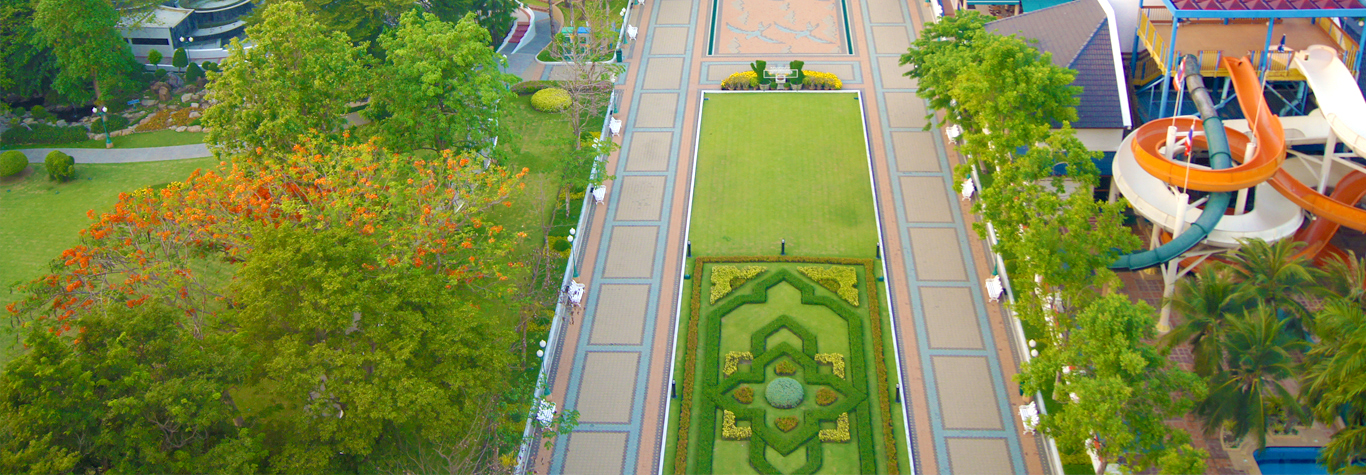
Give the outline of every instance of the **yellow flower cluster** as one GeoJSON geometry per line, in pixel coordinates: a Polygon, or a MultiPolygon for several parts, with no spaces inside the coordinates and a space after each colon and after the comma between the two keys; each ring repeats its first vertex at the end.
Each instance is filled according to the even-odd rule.
{"type": "Polygon", "coordinates": [[[835,74],[817,71],[804,71],[805,78],[804,85],[811,89],[824,89],[837,90],[842,89],[842,81],[835,74]]]}
{"type": "Polygon", "coordinates": [[[819,364],[828,364],[832,365],[833,374],[842,379],[846,377],[844,358],[842,354],[836,353],[823,353],[814,355],[814,360],[819,364]]]}
{"type": "Polygon", "coordinates": [[[762,266],[749,266],[742,268],[728,265],[714,266],[711,272],[711,282],[710,301],[713,305],[720,299],[732,291],[734,287],[762,273],[766,268],[762,266]]]}
{"type": "MultiPolygon", "coordinates": [[[[726,440],[749,440],[752,434],[752,429],[749,427],[740,427],[736,425],[736,416],[732,411],[724,410],[722,429],[722,438],[726,440]]],[[[844,417],[845,438],[846,442],[848,439],[847,416],[841,415],[844,417]]]]}
{"type": "Polygon", "coordinates": [[[727,90],[739,90],[756,88],[758,85],[758,76],[754,71],[749,70],[733,73],[722,82],[722,89],[727,90]]]}
{"type": "Polygon", "coordinates": [[[729,376],[738,370],[738,364],[744,362],[752,362],[753,356],[751,352],[747,352],[731,351],[726,354],[725,358],[725,362],[722,370],[725,376],[729,376]]]}
{"type": "Polygon", "coordinates": [[[833,266],[823,267],[807,266],[798,268],[798,270],[817,282],[835,292],[843,299],[855,306],[859,306],[859,298],[857,273],[852,267],[842,266],[833,266]]]}
{"type": "Polygon", "coordinates": [[[848,413],[843,413],[838,416],[835,429],[823,429],[819,431],[818,436],[820,441],[825,442],[848,442],[851,438],[850,434],[848,413]]]}

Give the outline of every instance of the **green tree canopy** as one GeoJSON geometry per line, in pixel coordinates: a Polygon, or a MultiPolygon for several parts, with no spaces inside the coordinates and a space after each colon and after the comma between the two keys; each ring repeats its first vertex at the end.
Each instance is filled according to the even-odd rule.
{"type": "Polygon", "coordinates": [[[288,152],[299,136],[314,131],[325,133],[337,131],[343,124],[348,102],[363,98],[369,82],[362,48],[353,46],[343,33],[333,31],[317,21],[297,2],[283,1],[265,6],[259,14],[261,19],[246,31],[256,46],[247,49],[234,39],[228,57],[219,65],[222,70],[208,86],[209,98],[216,103],[204,114],[203,123],[212,128],[207,141],[213,151],[220,156],[230,156],[259,148],[275,152],[288,152]]]}
{"type": "Polygon", "coordinates": [[[33,26],[34,4],[33,0],[0,0],[0,91],[17,94],[23,97],[28,97],[45,93],[56,73],[54,61],[50,51],[38,41],[37,33],[33,26]]]}
{"type": "Polygon", "coordinates": [[[105,93],[126,86],[129,72],[138,67],[127,44],[117,29],[120,15],[108,0],[35,0],[33,26],[37,31],[37,39],[52,51],[58,71],[54,87],[63,96],[79,101],[88,99],[92,90],[97,101],[102,100],[105,93]]]}

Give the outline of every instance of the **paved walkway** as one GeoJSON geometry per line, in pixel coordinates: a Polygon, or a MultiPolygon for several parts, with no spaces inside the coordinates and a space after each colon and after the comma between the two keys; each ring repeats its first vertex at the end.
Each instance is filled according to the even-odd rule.
{"type": "MultiPolygon", "coordinates": [[[[736,54],[759,49],[769,61],[805,60],[807,69],[836,73],[848,89],[862,91],[888,272],[887,279],[899,337],[903,399],[908,407],[915,473],[1047,473],[1037,439],[1022,434],[1014,409],[1022,400],[1012,379],[1018,365],[1001,304],[985,302],[981,281],[992,273],[984,248],[970,228],[973,217],[953,193],[952,170],[956,158],[939,131],[924,131],[926,106],[897,63],[921,25],[923,2],[900,0],[848,0],[847,4],[819,2],[836,22],[814,32],[833,31],[845,36],[828,44],[792,34],[792,49],[770,49],[754,41],[785,40],[760,30],[769,40],[735,36],[735,28],[755,30],[785,21],[783,6],[742,8],[730,0],[715,17],[712,2],[653,0],[633,11],[630,21],[642,34],[626,51],[627,72],[620,78],[621,151],[607,165],[617,179],[610,183],[607,203],[594,208],[587,239],[580,237],[583,264],[579,281],[589,285],[583,316],[567,327],[551,363],[551,399],[580,412],[579,429],[537,454],[536,473],[609,474],[658,472],[663,451],[677,308],[687,197],[702,90],[715,90],[728,74],[745,69],[754,56],[736,54]],[[822,53],[835,43],[848,47],[822,53]]],[[[557,77],[553,67],[539,70],[541,79],[557,77]]],[[[534,65],[524,70],[523,78],[537,77],[534,65]]]]}
{"type": "Polygon", "coordinates": [[[42,163],[47,155],[54,150],[59,150],[73,157],[77,164],[100,164],[146,162],[177,160],[212,156],[204,143],[187,145],[141,148],[107,149],[75,148],[55,148],[29,149],[19,150],[26,155],[30,163],[42,163]]]}
{"type": "Polygon", "coordinates": [[[515,44],[509,44],[499,51],[507,57],[508,63],[504,69],[505,73],[513,74],[528,79],[524,74],[528,69],[539,65],[535,57],[552,40],[552,35],[549,15],[543,12],[534,11],[533,28],[526,34],[530,36],[534,30],[535,36],[529,39],[524,37],[522,42],[515,44]]]}

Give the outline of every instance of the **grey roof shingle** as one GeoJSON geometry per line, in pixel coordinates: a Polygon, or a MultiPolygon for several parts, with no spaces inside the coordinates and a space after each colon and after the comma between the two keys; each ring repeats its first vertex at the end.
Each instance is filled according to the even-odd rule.
{"type": "Polygon", "coordinates": [[[1052,64],[1076,70],[1078,74],[1072,84],[1083,88],[1077,108],[1079,119],[1071,125],[1075,128],[1123,128],[1126,111],[1123,110],[1116,71],[1117,65],[1112,50],[1110,30],[1105,12],[1098,2],[1103,0],[1075,0],[1070,2],[988,23],[985,29],[999,34],[1019,36],[1043,52],[1052,53],[1052,64]]]}

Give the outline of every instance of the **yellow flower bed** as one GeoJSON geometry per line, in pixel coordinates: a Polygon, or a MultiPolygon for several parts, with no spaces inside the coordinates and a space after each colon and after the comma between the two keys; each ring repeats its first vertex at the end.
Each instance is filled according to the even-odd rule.
{"type": "Polygon", "coordinates": [[[729,376],[738,370],[738,365],[739,363],[752,361],[753,357],[752,352],[747,352],[731,351],[726,354],[725,358],[725,362],[722,370],[725,376],[729,376]]]}
{"type": "MultiPolygon", "coordinates": [[[[740,427],[736,425],[736,416],[732,411],[724,410],[722,429],[722,438],[726,440],[749,440],[752,434],[752,429],[749,427],[740,427]]],[[[846,441],[848,438],[847,421],[847,417],[842,415],[844,422],[846,441]]]]}
{"type": "Polygon", "coordinates": [[[820,441],[825,442],[848,442],[850,438],[849,420],[848,413],[842,413],[837,419],[835,429],[823,429],[819,431],[818,436],[820,441]]]}
{"type": "Polygon", "coordinates": [[[736,266],[723,265],[713,267],[711,274],[711,285],[710,300],[713,304],[733,290],[733,286],[737,286],[763,272],[766,268],[762,266],[747,266],[742,269],[736,266]]]}
{"type": "Polygon", "coordinates": [[[726,90],[740,90],[757,88],[759,83],[757,74],[751,70],[747,70],[733,73],[722,82],[722,88],[726,90]]]}
{"type": "Polygon", "coordinates": [[[823,353],[815,355],[814,360],[819,364],[831,364],[833,372],[839,378],[844,379],[846,375],[844,358],[842,354],[836,353],[823,353]]]}
{"type": "Polygon", "coordinates": [[[804,71],[805,78],[803,85],[811,89],[822,89],[837,90],[842,89],[842,81],[835,74],[817,71],[804,71]]]}
{"type": "Polygon", "coordinates": [[[859,306],[859,295],[857,287],[857,273],[853,268],[844,266],[834,266],[824,267],[807,266],[797,268],[802,273],[829,289],[835,292],[843,299],[855,306],[859,306]]]}

